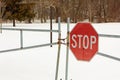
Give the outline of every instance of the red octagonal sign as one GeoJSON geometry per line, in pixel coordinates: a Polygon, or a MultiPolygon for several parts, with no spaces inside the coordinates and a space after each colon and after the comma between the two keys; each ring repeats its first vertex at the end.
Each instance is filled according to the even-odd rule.
{"type": "Polygon", "coordinates": [[[79,60],[90,61],[95,54],[96,52],[97,54],[98,48],[98,34],[95,30],[90,23],[77,23],[77,24],[70,33],[70,48],[73,53],[74,53],[75,57],[79,60]]]}

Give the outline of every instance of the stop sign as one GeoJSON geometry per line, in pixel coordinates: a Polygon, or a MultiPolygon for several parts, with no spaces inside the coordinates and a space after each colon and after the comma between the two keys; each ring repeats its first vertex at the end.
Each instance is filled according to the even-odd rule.
{"type": "Polygon", "coordinates": [[[77,23],[76,25],[70,33],[70,48],[73,53],[78,60],[90,61],[95,54],[96,52],[97,54],[98,48],[98,34],[95,30],[90,23],[77,23]]]}

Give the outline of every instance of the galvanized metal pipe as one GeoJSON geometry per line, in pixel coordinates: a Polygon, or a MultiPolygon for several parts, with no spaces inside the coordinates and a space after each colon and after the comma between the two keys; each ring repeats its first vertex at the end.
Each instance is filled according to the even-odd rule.
{"type": "Polygon", "coordinates": [[[70,18],[67,18],[67,40],[66,53],[66,65],[65,76],[65,80],[68,80],[68,70],[69,58],[69,32],[70,22],[70,18]]]}
{"type": "Polygon", "coordinates": [[[45,32],[57,32],[58,34],[59,30],[54,30],[42,29],[28,29],[16,28],[2,28],[2,30],[10,30],[21,31],[19,30],[28,31],[32,31],[45,32]]]}
{"type": "Polygon", "coordinates": [[[105,37],[112,38],[120,38],[120,35],[115,35],[103,34],[97,34],[101,37],[105,37]]]}
{"type": "Polygon", "coordinates": [[[20,30],[20,44],[21,50],[23,47],[23,32],[24,31],[20,30]]]}
{"type": "Polygon", "coordinates": [[[120,61],[120,58],[116,57],[106,54],[100,52],[96,53],[101,56],[102,56],[115,60],[120,61]]]}
{"type": "MultiPolygon", "coordinates": [[[[99,52],[97,54],[105,57],[119,61],[120,61],[120,58],[109,55],[99,52]]],[[[99,34],[100,37],[104,37],[113,38],[120,38],[120,35],[115,35],[103,34],[99,34]]]]}
{"type": "Polygon", "coordinates": [[[58,17],[58,27],[59,31],[58,36],[58,52],[57,56],[56,69],[55,80],[58,80],[58,74],[59,68],[60,56],[61,42],[60,44],[61,34],[61,30],[60,17],[58,17]]]}
{"type": "Polygon", "coordinates": [[[59,43],[55,42],[54,43],[50,43],[46,44],[36,45],[32,46],[24,47],[21,49],[22,48],[17,48],[13,49],[5,50],[0,51],[0,53],[10,52],[11,51],[15,51],[22,50],[35,48],[48,46],[53,45],[57,45],[59,43]]]}

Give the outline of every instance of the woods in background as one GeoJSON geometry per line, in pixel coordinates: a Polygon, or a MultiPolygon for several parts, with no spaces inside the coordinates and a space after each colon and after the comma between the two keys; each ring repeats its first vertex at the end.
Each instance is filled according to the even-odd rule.
{"type": "Polygon", "coordinates": [[[57,23],[57,18],[61,16],[62,22],[65,22],[68,16],[69,17],[71,18],[71,22],[76,22],[80,21],[89,20],[91,22],[120,22],[120,0],[1,0],[2,4],[3,3],[6,10],[4,10],[3,14],[3,18],[6,19],[12,19],[16,18],[14,19],[21,21],[28,20],[30,23],[32,19],[36,19],[41,21],[41,23],[46,22],[49,18],[50,20],[50,15],[53,17],[51,18],[56,20],[57,23]],[[12,5],[8,5],[8,3],[10,4],[12,5]],[[52,14],[50,14],[51,12],[52,10],[52,14]],[[53,9],[50,9],[51,8],[53,9]]]}

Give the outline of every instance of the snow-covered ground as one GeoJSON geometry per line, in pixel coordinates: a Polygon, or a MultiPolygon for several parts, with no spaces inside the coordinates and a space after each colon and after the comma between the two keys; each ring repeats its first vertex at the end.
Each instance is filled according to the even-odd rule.
{"type": "MultiPolygon", "coordinates": [[[[0,80],[55,80],[55,74],[56,66],[57,54],[58,46],[56,45],[51,48],[50,46],[40,48],[36,48],[24,50],[10,52],[2,53],[0,55],[0,80]]],[[[77,61],[72,52],[70,50],[69,57],[69,67],[68,80],[120,80],[120,69],[119,71],[120,66],[120,62],[112,59],[101,56],[96,54],[90,62],[81,61],[77,61]]],[[[8,49],[19,48],[20,46],[20,32],[18,31],[11,31],[3,30],[1,35],[0,33],[0,50],[4,50],[8,49]]],[[[103,53],[117,57],[120,57],[120,39],[118,38],[106,38],[100,37],[99,40],[99,52],[103,52],[103,53]]],[[[47,43],[49,43],[49,32],[31,32],[25,31],[23,32],[24,42],[24,47],[29,46],[42,44],[47,43]]],[[[102,23],[98,24],[92,24],[99,34],[111,34],[120,35],[120,23],[102,23]]],[[[63,79],[61,80],[65,80],[65,70],[66,50],[66,46],[62,45],[61,49],[60,60],[59,75],[58,80],[63,79]]],[[[38,29],[49,29],[49,23],[45,23],[47,24],[17,24],[16,28],[38,29]]],[[[67,25],[64,23],[61,24],[62,32],[62,38],[66,38],[66,31],[67,25]]],[[[53,42],[56,42],[58,38],[58,34],[57,33],[53,33],[53,42]]],[[[3,24],[3,27],[8,27],[12,28],[12,24],[3,24]]],[[[53,24],[53,29],[57,30],[58,28],[58,24],[54,23],[56,24],[53,24]]],[[[70,24],[70,31],[76,25],[74,24],[70,24]]]]}

